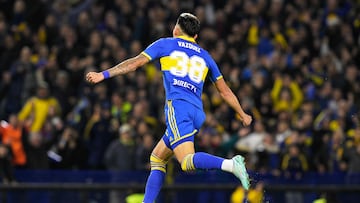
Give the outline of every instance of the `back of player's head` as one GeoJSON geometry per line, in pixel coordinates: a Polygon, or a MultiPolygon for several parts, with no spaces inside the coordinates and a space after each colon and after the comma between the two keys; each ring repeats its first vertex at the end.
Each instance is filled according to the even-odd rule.
{"type": "Polygon", "coordinates": [[[192,14],[188,13],[181,13],[177,20],[177,23],[180,27],[183,32],[188,35],[192,37],[193,37],[198,34],[199,34],[200,30],[200,22],[197,17],[192,14]]]}

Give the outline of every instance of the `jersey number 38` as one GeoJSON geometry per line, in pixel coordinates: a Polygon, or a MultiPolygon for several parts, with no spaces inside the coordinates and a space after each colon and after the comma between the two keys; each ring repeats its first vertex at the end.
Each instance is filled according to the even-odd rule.
{"type": "Polygon", "coordinates": [[[174,66],[170,67],[170,73],[178,77],[184,77],[188,75],[189,79],[194,82],[196,83],[200,83],[205,77],[206,72],[207,74],[207,69],[205,60],[201,57],[196,55],[194,55],[190,57],[184,52],[180,51],[173,51],[170,55],[171,58],[175,58],[176,59],[176,63],[174,66]]]}

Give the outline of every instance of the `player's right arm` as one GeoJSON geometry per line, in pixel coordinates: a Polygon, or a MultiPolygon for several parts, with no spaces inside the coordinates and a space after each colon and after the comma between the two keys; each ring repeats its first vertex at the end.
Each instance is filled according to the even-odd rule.
{"type": "Polygon", "coordinates": [[[150,59],[142,53],[134,57],[128,59],[106,70],[102,72],[91,72],[87,73],[86,78],[87,81],[91,83],[98,83],[104,80],[104,79],[113,77],[131,72],[144,65],[150,61],[150,59]]]}
{"type": "Polygon", "coordinates": [[[226,81],[222,78],[221,78],[214,82],[217,89],[221,96],[229,106],[233,108],[238,114],[240,119],[244,126],[246,126],[250,125],[252,121],[252,117],[244,112],[237,97],[225,82],[226,81]]]}
{"type": "Polygon", "coordinates": [[[150,45],[142,52],[138,55],[134,57],[128,59],[104,71],[100,72],[89,72],[86,76],[86,80],[91,83],[98,83],[104,80],[105,79],[113,77],[131,72],[144,65],[150,61],[159,58],[163,55],[163,52],[166,47],[166,40],[162,38],[156,41],[150,45]]]}

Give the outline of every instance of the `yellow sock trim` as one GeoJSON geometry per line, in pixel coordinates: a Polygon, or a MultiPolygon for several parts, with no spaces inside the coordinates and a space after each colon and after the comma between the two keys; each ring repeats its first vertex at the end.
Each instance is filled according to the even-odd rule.
{"type": "Polygon", "coordinates": [[[156,155],[152,154],[151,153],[150,160],[151,170],[159,170],[165,173],[166,173],[166,164],[167,162],[157,157],[156,155]]]}
{"type": "Polygon", "coordinates": [[[193,163],[193,158],[194,154],[189,154],[185,156],[181,164],[181,167],[183,171],[190,171],[195,170],[195,167],[193,163]]]}

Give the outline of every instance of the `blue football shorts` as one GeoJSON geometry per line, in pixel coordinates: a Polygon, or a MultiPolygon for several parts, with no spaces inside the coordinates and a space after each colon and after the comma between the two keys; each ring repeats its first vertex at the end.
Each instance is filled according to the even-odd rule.
{"type": "Polygon", "coordinates": [[[203,110],[184,100],[168,100],[165,105],[165,114],[166,124],[167,128],[162,138],[164,141],[167,147],[173,150],[180,144],[185,142],[190,141],[194,142],[194,137],[198,132],[205,120],[205,114],[203,110]]]}

